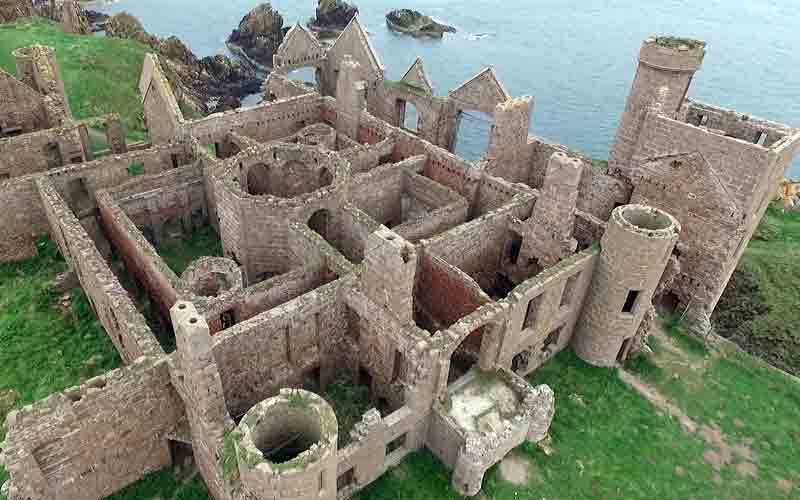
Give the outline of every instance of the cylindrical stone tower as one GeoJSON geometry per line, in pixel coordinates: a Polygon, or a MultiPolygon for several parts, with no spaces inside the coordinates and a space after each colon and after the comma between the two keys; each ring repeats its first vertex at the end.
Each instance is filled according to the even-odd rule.
{"type": "Polygon", "coordinates": [[[664,211],[641,205],[626,205],[617,208],[613,211],[601,243],[602,248],[572,343],[577,355],[590,364],[601,366],[612,366],[627,355],[630,341],[634,336],[651,302],[652,296],[679,236],[680,226],[676,219],[664,211]]]}
{"type": "Polygon", "coordinates": [[[661,104],[663,112],[670,116],[674,116],[684,101],[694,74],[701,67],[705,52],[705,43],[701,41],[668,37],[652,37],[644,42],[640,51],[637,72],[629,94],[609,159],[609,168],[623,172],[629,167],[647,110],[657,101],[661,104]]]}
{"type": "Polygon", "coordinates": [[[332,408],[325,400],[313,393],[298,389],[282,389],[279,395],[261,402],[248,411],[232,435],[234,443],[241,488],[232,495],[236,500],[273,500],[277,498],[289,500],[335,500],[337,493],[337,471],[338,423],[332,408]]]}

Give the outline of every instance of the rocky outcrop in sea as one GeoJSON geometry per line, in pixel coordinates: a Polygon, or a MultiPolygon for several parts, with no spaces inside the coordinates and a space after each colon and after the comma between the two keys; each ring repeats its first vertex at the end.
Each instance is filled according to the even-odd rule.
{"type": "Polygon", "coordinates": [[[315,17],[310,20],[309,27],[323,38],[333,36],[342,31],[359,12],[357,7],[343,0],[319,0],[315,17]]]}
{"type": "Polygon", "coordinates": [[[457,31],[454,27],[438,22],[427,16],[417,11],[408,9],[399,9],[389,12],[386,16],[387,27],[395,31],[421,37],[431,37],[442,38],[444,33],[454,33],[457,31]]]}
{"type": "Polygon", "coordinates": [[[110,18],[106,24],[107,36],[136,40],[150,46],[160,57],[163,69],[179,101],[198,112],[204,114],[232,109],[240,106],[243,97],[260,91],[261,81],[255,67],[245,62],[233,61],[229,57],[220,54],[199,59],[179,38],[173,36],[163,39],[148,33],[137,18],[128,13],[123,12],[110,18]]]}
{"type": "Polygon", "coordinates": [[[264,3],[251,10],[241,21],[237,29],[233,30],[227,41],[229,47],[234,51],[242,53],[260,65],[267,67],[272,67],[273,57],[281,43],[288,29],[283,26],[284,20],[280,13],[268,3],[264,3]]]}

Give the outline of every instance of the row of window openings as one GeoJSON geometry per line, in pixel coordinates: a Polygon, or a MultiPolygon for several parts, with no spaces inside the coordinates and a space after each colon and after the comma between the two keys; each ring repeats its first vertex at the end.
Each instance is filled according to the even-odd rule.
{"type": "MultiPolygon", "coordinates": [[[[577,273],[567,279],[560,301],[559,306],[561,308],[570,307],[573,303],[576,286],[581,273],[577,273]]],[[[543,293],[533,298],[529,303],[523,325],[523,328],[533,328],[536,322],[538,310],[545,294],[543,293]]]]}
{"type": "MultiPolygon", "coordinates": [[[[540,294],[529,302],[522,328],[533,328],[537,319],[537,313],[544,294],[540,294]]],[[[576,274],[568,279],[563,292],[560,303],[560,308],[568,307],[572,305],[576,284],[580,274],[576,274]]],[[[637,308],[640,290],[629,290],[620,312],[627,314],[635,314],[637,308]]]]}
{"type": "MultiPolygon", "coordinates": [[[[768,136],[767,132],[762,130],[758,130],[753,140],[753,143],[760,146],[764,146],[768,136]]],[[[703,127],[707,127],[709,119],[708,115],[702,115],[702,114],[698,116],[697,125],[703,127]]]]}

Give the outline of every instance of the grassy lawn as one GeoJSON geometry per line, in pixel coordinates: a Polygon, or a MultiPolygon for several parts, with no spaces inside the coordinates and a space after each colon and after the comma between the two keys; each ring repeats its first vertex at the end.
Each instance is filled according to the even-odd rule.
{"type": "Polygon", "coordinates": [[[779,204],[773,204],[768,210],[759,232],[763,239],[753,239],[746,250],[739,269],[732,280],[734,285],[746,280],[748,274],[753,275],[754,284],[739,287],[729,286],[722,298],[713,318],[716,326],[721,315],[728,314],[728,318],[722,318],[727,325],[719,333],[732,339],[748,351],[793,374],[800,375],[800,331],[796,328],[800,323],[800,235],[800,212],[784,212],[779,204]],[[753,313],[754,295],[759,295],[769,311],[753,313]]]}
{"type": "Polygon", "coordinates": [[[189,238],[173,239],[165,240],[162,244],[158,246],[157,251],[165,262],[179,277],[192,261],[205,256],[223,256],[222,244],[218,235],[210,225],[206,225],[194,231],[189,238]]]}
{"type": "MultiPolygon", "coordinates": [[[[50,291],[49,286],[55,276],[67,267],[50,240],[41,240],[39,244],[39,257],[25,262],[0,265],[0,422],[4,422],[8,412],[121,365],[120,359],[91,308],[83,292],[79,289],[72,292],[72,310],[66,314],[55,307],[58,297],[50,291]]],[[[6,479],[5,471],[0,468],[0,484],[6,479]]],[[[4,440],[5,428],[0,424],[0,441],[4,440]]]]}
{"type": "Polygon", "coordinates": [[[17,48],[38,44],[50,46],[55,50],[74,116],[79,119],[89,118],[109,113],[118,113],[127,125],[132,140],[140,140],[144,138],[143,108],[138,93],[138,82],[147,47],[141,43],[125,40],[62,33],[57,26],[44,21],[28,22],[0,26],[0,68],[16,75],[16,65],[11,52],[17,48]]]}

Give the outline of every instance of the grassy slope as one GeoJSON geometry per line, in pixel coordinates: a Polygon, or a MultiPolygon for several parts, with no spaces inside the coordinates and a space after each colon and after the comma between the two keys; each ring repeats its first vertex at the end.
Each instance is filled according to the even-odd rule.
{"type": "MultiPolygon", "coordinates": [[[[37,400],[118,366],[120,359],[95,316],[83,292],[79,290],[72,292],[73,306],[71,315],[62,313],[54,305],[57,297],[50,292],[49,285],[54,277],[66,267],[52,242],[43,240],[39,244],[40,256],[22,263],[0,265],[0,396],[0,422],[4,422],[8,411],[37,400]]],[[[5,479],[5,472],[0,467],[0,483],[5,479]]],[[[0,425],[0,442],[4,436],[4,427],[0,425]]]]}
{"type": "Polygon", "coordinates": [[[63,33],[54,25],[39,21],[0,26],[0,67],[16,75],[16,66],[12,53],[14,49],[38,43],[49,46],[55,49],[74,116],[79,119],[89,118],[109,113],[117,113],[123,118],[133,138],[140,138],[144,136],[143,110],[138,93],[138,82],[146,50],[143,44],[131,41],[63,33]]]}
{"type": "Polygon", "coordinates": [[[767,303],[771,306],[771,311],[767,314],[756,318],[742,328],[752,347],[749,351],[757,353],[784,369],[800,374],[800,333],[797,328],[800,323],[800,212],[785,212],[779,207],[773,204],[767,213],[767,222],[774,232],[769,241],[752,240],[747,248],[743,261],[746,266],[756,272],[767,303]]]}
{"type": "Polygon", "coordinates": [[[733,490],[724,498],[790,498],[776,486],[778,480],[788,480],[794,484],[796,495],[800,484],[800,470],[797,466],[797,451],[800,446],[800,431],[796,428],[800,417],[800,382],[768,367],[762,362],[746,354],[732,353],[727,355],[709,354],[696,345],[686,348],[692,342],[679,327],[672,327],[671,334],[684,355],[676,355],[674,351],[656,346],[654,355],[641,364],[636,371],[682,408],[698,423],[717,426],[735,442],[752,441],[758,464],[758,480],[742,479],[729,471],[721,476],[733,490]]]}

